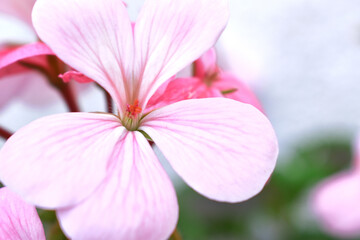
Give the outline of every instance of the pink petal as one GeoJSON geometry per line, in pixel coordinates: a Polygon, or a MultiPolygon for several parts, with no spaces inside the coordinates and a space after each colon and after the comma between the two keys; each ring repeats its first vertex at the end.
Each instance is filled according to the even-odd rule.
{"type": "Polygon", "coordinates": [[[252,105],[261,111],[264,112],[264,111],[260,102],[257,98],[256,96],[250,89],[247,85],[231,73],[221,72],[218,77],[219,81],[214,81],[212,87],[217,89],[222,92],[230,91],[232,90],[236,90],[234,91],[226,94],[222,94],[225,96],[224,97],[236,100],[241,102],[250,104],[252,105]]]}
{"type": "Polygon", "coordinates": [[[211,98],[207,99],[197,99],[182,101],[154,111],[146,116],[140,129],[144,131],[151,137],[175,170],[190,186],[200,193],[212,199],[220,201],[235,202],[246,200],[261,191],[274,169],[278,153],[277,140],[273,129],[268,119],[260,112],[250,105],[223,98],[211,98]]]}
{"type": "MultiPolygon", "coordinates": [[[[31,70],[26,67],[23,67],[19,64],[15,63],[9,67],[5,68],[3,72],[5,76],[0,76],[0,108],[4,107],[7,104],[14,99],[21,99],[21,102],[32,107],[42,107],[48,105],[50,105],[59,100],[58,92],[50,85],[47,80],[43,74],[37,71],[31,70]],[[15,67],[16,64],[19,68],[15,67]]],[[[35,58],[30,60],[35,63],[35,58]]],[[[36,60],[41,60],[40,57],[36,60]]],[[[46,57],[45,59],[44,63],[46,63],[46,57]]]]}
{"type": "Polygon", "coordinates": [[[360,198],[360,173],[352,171],[350,172],[345,172],[332,177],[318,186],[314,192],[312,202],[312,206],[316,215],[324,226],[326,230],[334,235],[341,237],[351,237],[360,236],[360,210],[359,206],[360,198]]]}
{"type": "Polygon", "coordinates": [[[53,55],[53,54],[52,50],[43,43],[39,42],[35,43],[33,43],[22,46],[12,49],[6,49],[5,52],[1,53],[0,56],[0,69],[10,65],[16,62],[27,58],[32,57],[43,55],[53,55]]]}
{"type": "Polygon", "coordinates": [[[42,40],[49,45],[59,58],[72,67],[103,86],[112,96],[118,105],[125,104],[126,97],[124,79],[132,79],[133,49],[133,35],[130,20],[127,14],[126,9],[122,2],[117,0],[100,1],[96,0],[66,0],[58,1],[38,0],[34,6],[33,15],[33,21],[35,29],[42,40]]]}
{"type": "Polygon", "coordinates": [[[149,111],[169,105],[176,102],[188,99],[198,98],[199,94],[201,95],[202,92],[207,91],[205,84],[203,84],[201,80],[197,78],[178,78],[167,82],[166,86],[161,86],[156,92],[150,99],[147,105],[146,111],[149,111]]]}
{"type": "Polygon", "coordinates": [[[29,202],[44,208],[57,208],[72,205],[82,200],[94,191],[107,174],[109,161],[116,157],[113,148],[122,134],[124,129],[117,118],[113,115],[88,113],[68,113],[45,117],[33,122],[16,132],[5,144],[0,150],[0,180],[7,186],[16,192],[29,202]]]}
{"type": "Polygon", "coordinates": [[[1,0],[0,8],[0,12],[3,12],[14,16],[20,19],[32,27],[31,14],[32,9],[34,4],[36,0],[1,0]]]}
{"type": "Polygon", "coordinates": [[[91,196],[81,203],[71,208],[60,210],[57,213],[62,227],[69,238],[76,239],[107,239],[128,240],[143,239],[152,240],[167,239],[176,226],[178,215],[178,206],[174,189],[169,179],[144,136],[138,132],[128,132],[126,136],[116,145],[116,150],[117,160],[111,168],[112,170],[104,181],[91,196]]]}
{"type": "Polygon", "coordinates": [[[38,42],[39,43],[34,43],[18,47],[13,47],[4,49],[0,51],[0,80],[2,81],[5,77],[10,75],[29,72],[32,68],[37,67],[47,69],[49,68],[48,60],[47,59],[47,55],[53,55],[53,53],[45,44],[38,42]]]}
{"type": "Polygon", "coordinates": [[[164,82],[183,68],[202,55],[207,50],[213,46],[226,25],[229,13],[227,1],[219,0],[175,0],[171,1],[165,0],[146,0],[138,18],[135,27],[135,34],[136,58],[139,70],[142,77],[139,99],[144,99],[144,106],[151,96],[164,82]]]}
{"type": "Polygon", "coordinates": [[[257,108],[261,111],[264,112],[260,103],[253,92],[242,82],[230,74],[224,73],[220,73],[218,80],[214,81],[211,86],[207,86],[202,79],[196,78],[181,78],[172,80],[166,85],[166,89],[159,88],[156,92],[150,99],[147,106],[146,111],[150,111],[176,102],[188,99],[219,97],[225,97],[236,100],[241,102],[250,104],[257,108]],[[234,92],[223,94],[222,91],[235,90],[234,92]]]}
{"type": "Polygon", "coordinates": [[[45,240],[45,236],[43,227],[35,207],[27,203],[7,188],[0,188],[0,239],[15,240],[45,240]]]}
{"type": "Polygon", "coordinates": [[[60,74],[59,77],[63,79],[64,82],[71,82],[69,81],[74,80],[80,83],[86,83],[93,82],[93,80],[87,77],[83,74],[79,72],[75,71],[69,71],[63,74],[60,74]]]}
{"type": "Polygon", "coordinates": [[[211,49],[204,53],[199,59],[194,62],[195,73],[194,75],[199,78],[202,79],[207,75],[205,74],[212,74],[218,71],[218,68],[216,62],[216,53],[214,48],[211,48],[211,49]]]}
{"type": "Polygon", "coordinates": [[[15,97],[19,96],[28,85],[28,78],[29,78],[27,73],[22,73],[20,74],[16,74],[6,77],[6,79],[0,79],[0,109],[6,105],[8,103],[15,97]]]}
{"type": "MultiPolygon", "coordinates": [[[[48,106],[52,106],[55,102],[55,104],[59,102],[59,95],[57,89],[50,85],[45,75],[40,72],[36,71],[28,71],[20,74],[14,74],[1,80],[3,82],[10,83],[8,82],[13,81],[8,78],[17,76],[24,86],[20,86],[24,89],[20,93],[20,94],[15,96],[15,98],[20,99],[22,103],[30,107],[34,110],[34,108],[42,108],[48,106]],[[21,74],[22,79],[20,77],[21,74]]],[[[77,91],[74,89],[77,94],[79,94],[82,92],[77,91]]]]}

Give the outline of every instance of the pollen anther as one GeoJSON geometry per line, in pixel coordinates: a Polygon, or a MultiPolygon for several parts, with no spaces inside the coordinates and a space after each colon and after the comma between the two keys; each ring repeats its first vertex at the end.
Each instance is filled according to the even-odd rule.
{"type": "Polygon", "coordinates": [[[136,118],[138,114],[142,112],[142,108],[140,107],[139,106],[139,101],[137,100],[135,100],[134,104],[130,105],[131,104],[127,104],[126,109],[127,116],[131,118],[136,118]]]}

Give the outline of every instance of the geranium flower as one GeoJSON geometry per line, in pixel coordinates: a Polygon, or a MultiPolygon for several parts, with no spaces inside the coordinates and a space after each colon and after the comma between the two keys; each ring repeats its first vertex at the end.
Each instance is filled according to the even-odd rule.
{"type": "Polygon", "coordinates": [[[360,201],[360,139],[358,139],[355,148],[356,151],[353,168],[344,172],[335,175],[327,179],[318,185],[315,189],[312,196],[312,207],[315,214],[319,221],[326,231],[335,236],[343,238],[360,236],[360,210],[358,206],[360,201]]]}
{"type": "Polygon", "coordinates": [[[197,191],[207,197],[218,201],[235,202],[246,200],[259,192],[269,178],[274,168],[278,152],[277,140],[272,127],[267,118],[253,106],[224,98],[197,99],[182,101],[149,112],[145,111],[148,100],[164,82],[213,46],[226,24],[228,17],[227,0],[146,0],[133,29],[124,4],[117,0],[67,0],[59,1],[37,0],[33,13],[34,26],[41,38],[63,61],[99,84],[110,93],[118,108],[118,115],[95,113],[67,113],[50,116],[36,120],[18,131],[8,140],[0,151],[0,178],[3,183],[30,202],[40,207],[57,210],[57,216],[65,233],[73,239],[166,239],[175,228],[178,216],[178,206],[175,191],[146,138],[151,138],[184,181],[197,191]]]}
{"type": "Polygon", "coordinates": [[[163,85],[150,100],[147,107],[150,109],[158,108],[175,102],[187,99],[218,97],[224,97],[236,100],[245,103],[251,104],[263,112],[263,109],[258,99],[248,86],[231,73],[222,71],[218,66],[216,62],[216,53],[214,48],[211,48],[197,60],[194,63],[194,76],[187,78],[179,78],[170,80],[163,85]]]}
{"type": "Polygon", "coordinates": [[[5,187],[0,189],[0,239],[15,240],[45,240],[45,235],[43,227],[35,207],[27,203],[18,196],[5,187]]]}

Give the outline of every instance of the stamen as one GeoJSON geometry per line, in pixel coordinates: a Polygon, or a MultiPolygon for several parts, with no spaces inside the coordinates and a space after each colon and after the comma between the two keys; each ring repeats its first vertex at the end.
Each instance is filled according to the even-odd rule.
{"type": "Polygon", "coordinates": [[[142,108],[140,107],[139,106],[139,101],[137,100],[135,100],[134,104],[130,105],[131,104],[127,104],[126,109],[127,116],[133,119],[137,117],[138,114],[142,112],[142,108]]]}
{"type": "Polygon", "coordinates": [[[224,95],[232,93],[237,91],[239,89],[235,88],[230,88],[232,89],[229,89],[221,91],[222,94],[224,95]]]}
{"type": "Polygon", "coordinates": [[[124,116],[121,120],[124,127],[128,129],[130,131],[135,131],[139,127],[140,121],[141,120],[139,115],[142,111],[142,109],[143,108],[139,107],[139,101],[137,100],[135,100],[133,104],[127,104],[126,107],[126,111],[124,116]]]}

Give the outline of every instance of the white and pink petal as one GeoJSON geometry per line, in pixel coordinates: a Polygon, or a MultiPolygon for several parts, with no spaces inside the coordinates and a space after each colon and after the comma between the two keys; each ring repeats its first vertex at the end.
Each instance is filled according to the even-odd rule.
{"type": "Polygon", "coordinates": [[[215,44],[226,25],[229,13],[228,4],[226,0],[200,0],[196,1],[190,0],[175,1],[165,0],[146,0],[142,9],[137,19],[134,31],[136,55],[135,72],[140,73],[139,78],[134,78],[142,81],[137,86],[141,86],[139,95],[139,99],[143,99],[142,106],[143,108],[149,99],[155,92],[165,81],[198,58],[215,44]]]}
{"type": "Polygon", "coordinates": [[[39,36],[55,53],[55,54],[67,64],[91,79],[97,82],[109,92],[118,106],[126,108],[126,94],[128,91],[124,80],[132,78],[133,57],[134,53],[133,40],[133,33],[130,20],[128,16],[127,11],[122,1],[116,0],[101,1],[95,0],[79,0],[75,1],[71,0],[56,1],[38,0],[34,6],[33,15],[33,20],[34,26],[39,36]]]}
{"type": "Polygon", "coordinates": [[[178,208],[176,196],[174,189],[168,177],[163,169],[149,144],[143,135],[139,132],[128,132],[124,137],[120,139],[115,147],[116,155],[118,161],[113,163],[110,171],[107,177],[97,189],[94,193],[82,202],[73,207],[57,211],[57,215],[63,230],[69,238],[76,239],[95,239],[138,240],[143,239],[152,240],[167,239],[175,228],[178,216],[178,208]]]}
{"type": "Polygon", "coordinates": [[[252,106],[229,99],[221,98],[211,98],[207,99],[196,99],[181,101],[154,111],[148,114],[144,119],[140,129],[146,132],[153,140],[170,163],[174,170],[195,190],[209,198],[220,201],[237,202],[246,200],[260,192],[268,180],[275,166],[278,153],[277,139],[270,122],[262,113],[252,106]]]}
{"type": "Polygon", "coordinates": [[[312,208],[316,216],[325,230],[332,234],[341,238],[345,238],[360,237],[360,210],[359,206],[360,198],[360,173],[357,171],[348,171],[336,175],[326,180],[317,186],[314,191],[311,200],[312,208]]]}
{"type": "Polygon", "coordinates": [[[8,188],[5,187],[0,189],[0,239],[13,240],[45,240],[45,235],[43,227],[35,207],[26,202],[8,188]]]}
{"type": "Polygon", "coordinates": [[[5,144],[0,150],[0,181],[17,193],[27,201],[40,207],[52,209],[74,205],[90,195],[106,177],[109,170],[109,164],[118,159],[114,154],[114,146],[125,131],[118,118],[112,115],[106,114],[84,113],[68,113],[49,116],[34,121],[16,132],[5,144]]]}

